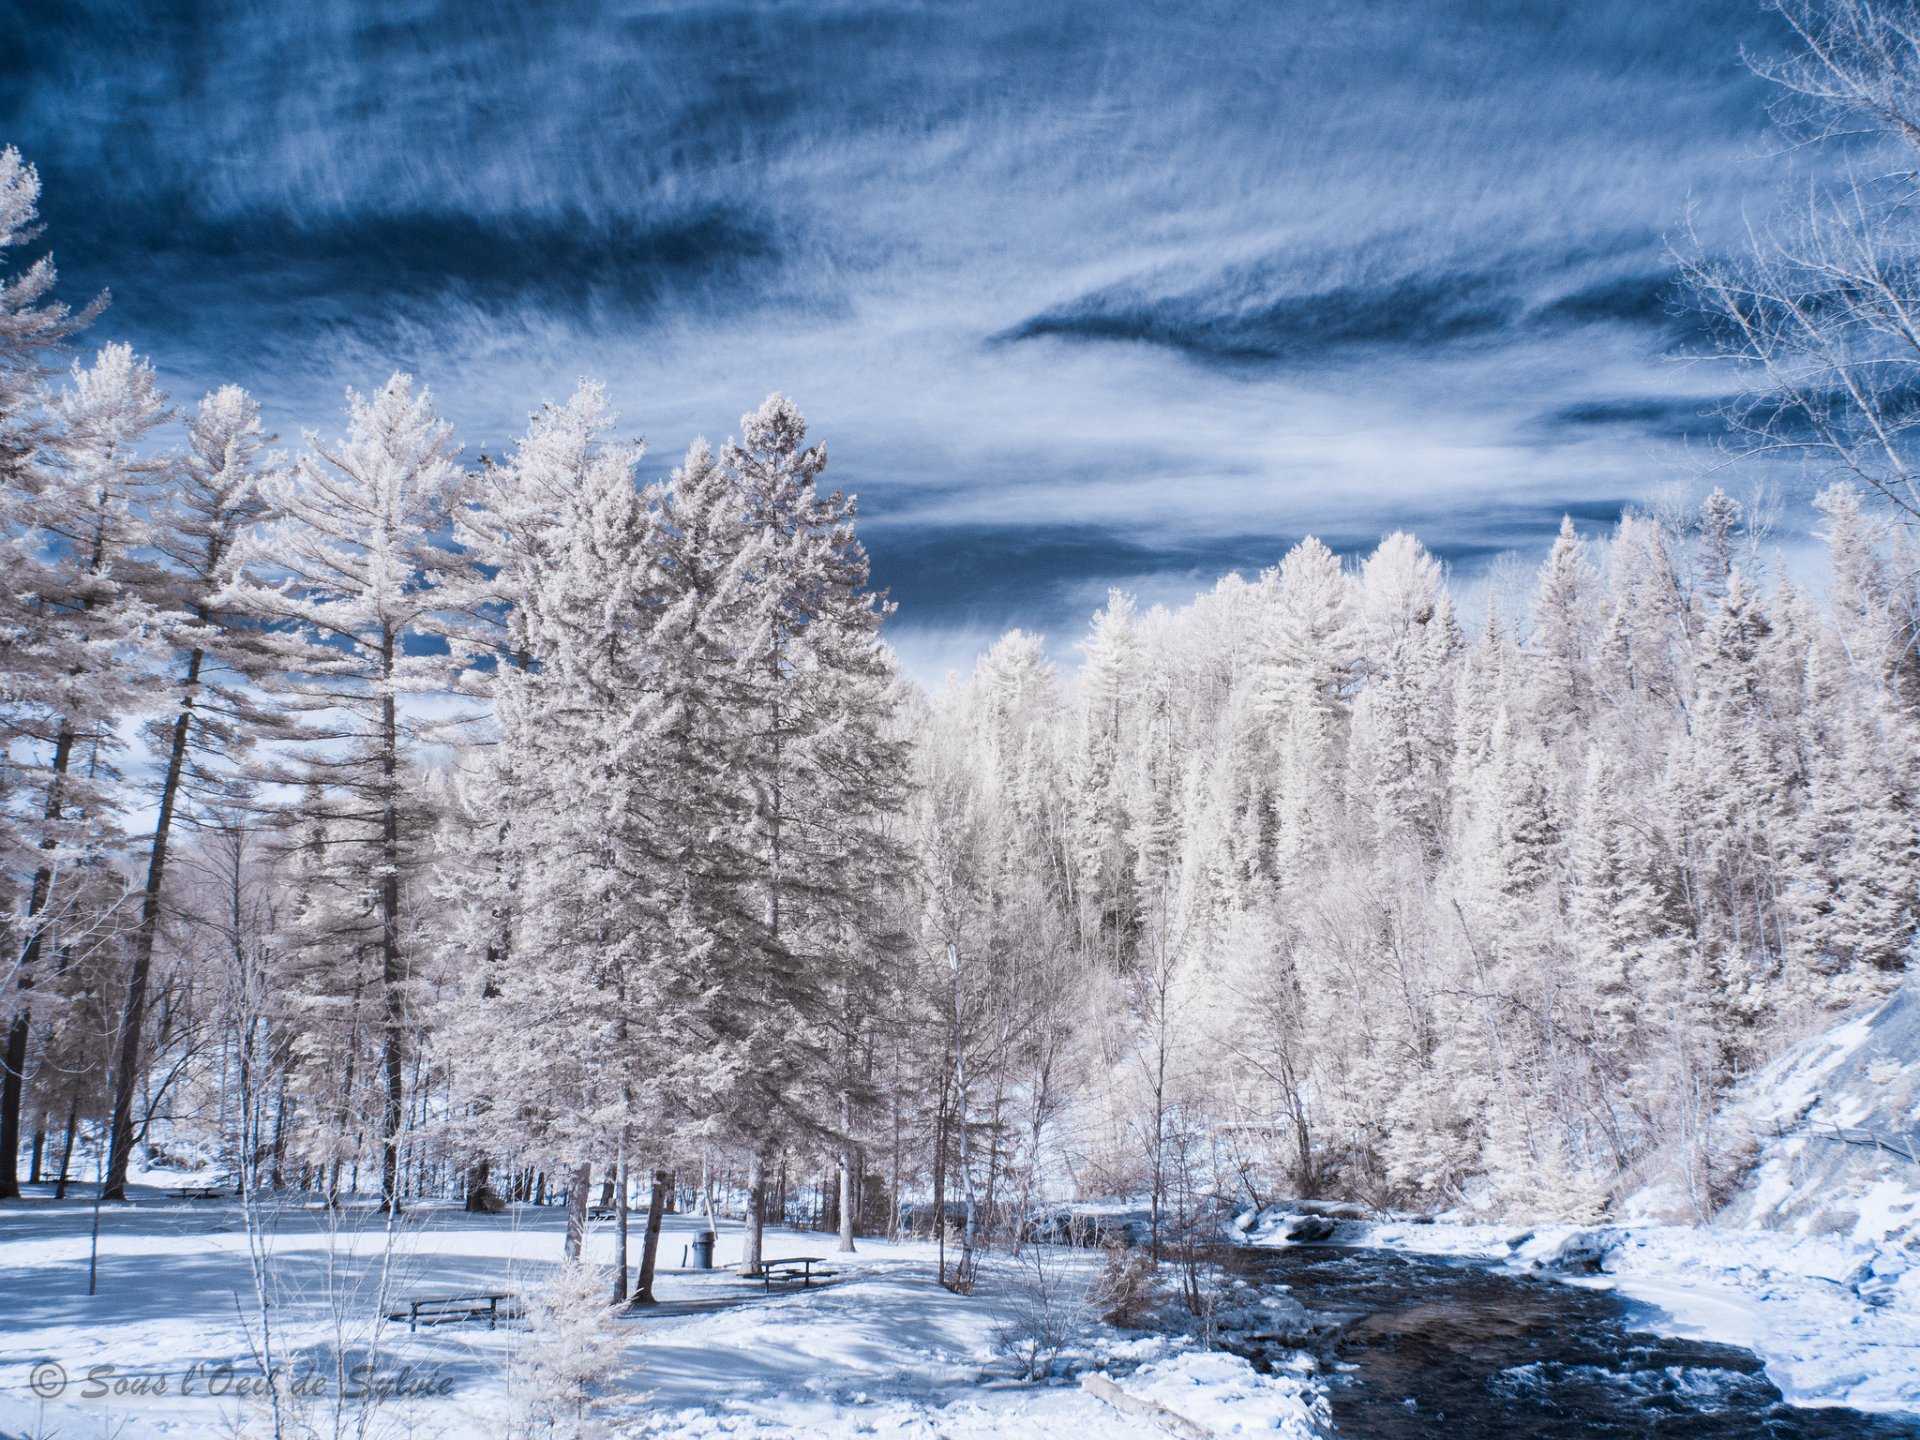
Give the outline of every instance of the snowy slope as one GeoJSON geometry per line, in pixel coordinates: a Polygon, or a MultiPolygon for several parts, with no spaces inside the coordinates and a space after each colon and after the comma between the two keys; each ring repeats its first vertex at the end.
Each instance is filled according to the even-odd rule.
{"type": "Polygon", "coordinates": [[[1920,986],[1908,983],[1881,1006],[1795,1048],[1744,1086],[1726,1116],[1758,1144],[1758,1161],[1716,1220],[1722,1227],[1783,1229],[1796,1234],[1836,1236],[1862,1242],[1915,1239],[1920,1220],[1920,1005],[1920,986]]]}

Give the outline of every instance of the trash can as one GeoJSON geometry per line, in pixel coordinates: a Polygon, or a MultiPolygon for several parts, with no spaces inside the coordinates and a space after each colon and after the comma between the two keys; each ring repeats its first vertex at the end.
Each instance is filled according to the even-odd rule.
{"type": "Polygon", "coordinates": [[[696,1235],[692,1242],[693,1268],[700,1270],[711,1270],[713,1266],[713,1256],[716,1237],[713,1231],[705,1231],[696,1235]]]}

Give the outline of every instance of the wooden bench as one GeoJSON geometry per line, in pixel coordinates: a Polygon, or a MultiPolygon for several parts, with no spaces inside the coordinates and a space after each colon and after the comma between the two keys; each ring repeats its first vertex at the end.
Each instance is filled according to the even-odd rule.
{"type": "Polygon", "coordinates": [[[757,1277],[750,1274],[747,1278],[760,1278],[769,1292],[775,1282],[790,1283],[797,1281],[805,1288],[809,1288],[814,1280],[831,1278],[840,1272],[830,1270],[814,1270],[814,1266],[823,1262],[822,1257],[808,1256],[797,1256],[763,1260],[757,1277]]]}
{"type": "Polygon", "coordinates": [[[512,1295],[502,1293],[462,1296],[418,1297],[408,1300],[406,1310],[389,1313],[386,1318],[392,1321],[407,1320],[410,1332],[424,1326],[485,1320],[490,1330],[497,1328],[498,1324],[523,1318],[523,1311],[512,1295]]]}

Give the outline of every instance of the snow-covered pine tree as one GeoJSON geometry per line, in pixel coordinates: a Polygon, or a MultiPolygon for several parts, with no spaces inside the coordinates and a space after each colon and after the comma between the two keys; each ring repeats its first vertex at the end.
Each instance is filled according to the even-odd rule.
{"type": "Polygon", "coordinates": [[[90,367],[75,366],[68,386],[50,405],[57,431],[34,466],[9,472],[29,493],[10,497],[25,572],[13,580],[31,595],[12,645],[13,734],[32,745],[40,780],[17,851],[32,851],[31,878],[21,902],[15,1007],[6,1042],[4,1087],[0,1089],[0,1199],[17,1197],[17,1146],[31,1023],[30,997],[50,934],[85,873],[84,865],[108,840],[116,807],[114,754],[122,747],[117,722],[141,711],[139,678],[147,655],[149,610],[141,581],[150,568],[144,510],[170,462],[146,443],[169,413],[152,370],[124,345],[107,345],[90,367]]]}
{"type": "MultiPolygon", "coordinates": [[[[90,324],[107,303],[104,294],[77,313],[54,297],[57,274],[51,255],[43,254],[22,269],[8,252],[34,242],[42,232],[37,215],[42,186],[37,171],[12,145],[0,149],[0,491],[11,498],[30,493],[35,487],[29,475],[41,447],[49,441],[56,425],[43,406],[43,386],[61,371],[67,343],[90,324]]],[[[5,516],[9,530],[19,523],[17,515],[5,516]]]]}
{"type": "MultiPolygon", "coordinates": [[[[20,739],[43,732],[47,721],[45,686],[31,683],[59,673],[61,659],[48,653],[38,578],[45,559],[45,537],[30,509],[41,488],[57,421],[44,404],[46,383],[59,371],[66,343],[97,315],[105,297],[77,316],[52,296],[57,276],[51,257],[44,254],[22,268],[10,252],[37,239],[40,181],[36,170],[10,145],[0,150],[0,560],[9,579],[0,589],[0,663],[11,681],[0,694],[0,741],[10,750],[20,739]]],[[[17,1158],[30,1028],[32,971],[18,967],[25,938],[9,928],[5,941],[12,960],[0,980],[7,994],[8,1027],[0,1081],[0,1199],[18,1197],[17,1158]]],[[[26,824],[7,824],[0,832],[5,871],[22,876],[23,912],[31,906],[31,883],[23,877],[40,871],[44,837],[37,815],[26,824]]],[[[19,797],[0,794],[11,805],[19,797]]]]}
{"type": "Polygon", "coordinates": [[[1349,767],[1356,811],[1367,817],[1372,839],[1382,852],[1407,854],[1427,864],[1437,857],[1443,826],[1446,766],[1450,748],[1449,670],[1461,641],[1441,566],[1412,535],[1397,531],[1385,538],[1362,567],[1358,604],[1366,682],[1356,705],[1349,767]]]}
{"type": "Polygon", "coordinates": [[[378,1046],[384,1108],[379,1126],[383,1203],[397,1208],[406,1054],[417,977],[407,943],[403,885],[427,818],[418,811],[408,764],[416,724],[404,711],[407,697],[446,688],[448,663],[423,643],[442,601],[431,581],[450,561],[437,540],[458,476],[450,427],[434,413],[429,392],[397,373],[369,397],[348,391],[346,436],[330,445],[310,431],[294,470],[267,485],[267,498],[279,518],[249,541],[233,582],[212,603],[248,611],[287,627],[276,639],[277,694],[303,727],[279,777],[307,784],[327,833],[331,903],[311,905],[304,917],[305,943],[327,947],[340,930],[360,933],[362,915],[372,915],[371,933],[338,949],[343,964],[366,952],[376,968],[367,985],[379,999],[378,1046]]]}
{"type": "Polygon", "coordinates": [[[1079,714],[1070,763],[1073,849],[1083,942],[1089,954],[1101,955],[1115,970],[1124,966],[1139,918],[1133,880],[1137,868],[1129,843],[1128,763],[1138,740],[1140,691],[1144,664],[1133,599],[1117,590],[1109,592],[1107,606],[1094,616],[1090,633],[1080,647],[1083,659],[1074,689],[1079,714]]]}
{"type": "Polygon", "coordinates": [[[1774,687],[1769,667],[1775,624],[1762,597],[1736,567],[1703,629],[1698,647],[1698,689],[1693,705],[1683,834],[1692,871],[1688,889],[1695,897],[1706,995],[1729,1066],[1747,1055],[1748,1032],[1766,1008],[1765,985],[1776,977],[1785,952],[1781,899],[1789,880],[1789,822],[1801,790],[1775,718],[1774,687]]]}
{"type": "Polygon", "coordinates": [[[1539,709],[1535,721],[1544,737],[1552,738],[1584,723],[1589,716],[1592,690],[1591,656],[1598,620],[1596,613],[1597,577],[1569,517],[1565,517],[1540,576],[1532,608],[1532,629],[1527,649],[1535,672],[1529,687],[1539,709]]]}
{"type": "MultiPolygon", "coordinates": [[[[453,533],[464,554],[443,588],[451,611],[448,635],[459,652],[476,662],[466,687],[492,697],[496,733],[492,743],[462,754],[438,882],[458,917],[458,933],[442,937],[450,955],[480,957],[481,965],[449,1000],[461,1054],[492,1057],[489,1027],[501,1025],[501,985],[524,964],[538,965],[538,956],[519,954],[516,919],[523,879],[517,824],[530,825],[531,848],[538,854],[545,816],[565,812],[573,800],[545,774],[535,743],[553,738],[540,717],[548,699],[532,695],[528,673],[543,661],[539,647],[576,646],[578,629],[594,622],[631,627],[643,622],[644,611],[615,617],[632,566],[651,564],[644,534],[636,532],[632,553],[614,557],[618,577],[604,595],[557,578],[589,540],[585,529],[595,510],[634,495],[644,445],[613,440],[618,421],[602,385],[583,379],[565,405],[544,404],[501,462],[485,460],[463,487],[453,533]]],[[[486,1204],[493,1149],[527,1139],[509,1120],[504,1130],[489,1120],[496,1098],[487,1089],[494,1066],[465,1075],[478,1157],[469,1182],[469,1206],[486,1204]]],[[[568,764],[586,754],[562,742],[555,752],[568,764]]],[[[573,714],[569,734],[582,728],[584,716],[573,714]]]]}
{"type": "Polygon", "coordinates": [[[1283,885],[1297,888],[1340,830],[1341,798],[1338,777],[1344,765],[1347,733],[1347,689],[1358,661],[1354,585],[1335,555],[1320,541],[1310,536],[1290,551],[1279,566],[1273,626],[1255,668],[1259,704],[1274,729],[1277,772],[1275,780],[1276,872],[1283,885]]]}
{"type": "Polygon", "coordinates": [[[156,617],[157,647],[171,650],[168,684],[178,689],[149,731],[148,749],[160,767],[157,813],[147,850],[140,916],[134,933],[113,1071],[110,1157],[103,1196],[123,1200],[134,1137],[133,1101],[140,1070],[148,990],[174,822],[184,795],[207,786],[220,787],[262,726],[249,681],[263,670],[264,649],[246,615],[217,605],[214,598],[233,584],[245,533],[269,514],[263,489],[268,463],[258,404],[243,389],[229,385],[205,397],[189,423],[187,451],[168,471],[166,491],[148,509],[148,540],[160,560],[144,572],[144,587],[156,617]]]}
{"type": "Polygon", "coordinates": [[[633,450],[593,445],[581,452],[571,489],[553,508],[549,538],[521,565],[517,643],[527,663],[498,671],[494,688],[500,731],[495,753],[496,809],[514,819],[503,840],[513,887],[511,941],[489,973],[490,1010],[516,1037],[486,1058],[484,1094],[536,1152],[573,1173],[568,1255],[577,1256],[590,1166],[625,1154],[637,1135],[662,1145],[672,1116],[662,1112],[670,1097],[681,1096],[679,1064],[702,1050],[678,995],[705,982],[703,944],[680,902],[687,840],[708,816],[694,794],[680,791],[688,770],[669,676],[679,657],[662,650],[660,627],[666,608],[656,499],[635,486],[633,450]]]}
{"type": "MultiPolygon", "coordinates": [[[[806,423],[792,401],[776,394],[750,415],[710,469],[696,453],[672,484],[666,504],[667,527],[679,540],[672,579],[702,599],[703,652],[728,656],[726,668],[707,683],[732,716],[727,782],[741,806],[733,838],[738,882],[713,877],[729,915],[715,955],[727,978],[716,1026],[747,1062],[726,1087],[726,1121],[762,1164],[794,1126],[833,1138],[838,1106],[821,1100],[845,1088],[828,1021],[849,965],[891,943],[888,910],[877,901],[905,863],[888,822],[901,809],[906,749],[892,722],[896,681],[878,630],[886,607],[870,590],[851,497],[817,489],[826,451],[806,444],[806,423]]],[[[751,1206],[747,1259],[757,1263],[760,1214],[751,1206]]]]}

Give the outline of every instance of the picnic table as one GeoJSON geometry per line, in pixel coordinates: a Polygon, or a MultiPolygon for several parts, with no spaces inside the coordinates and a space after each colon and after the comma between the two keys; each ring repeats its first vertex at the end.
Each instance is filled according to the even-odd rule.
{"type": "Polygon", "coordinates": [[[196,1200],[216,1200],[226,1198],[231,1192],[220,1186],[203,1185],[180,1188],[176,1193],[181,1199],[196,1200]]]}
{"type": "Polygon", "coordinates": [[[616,1218],[618,1212],[616,1206],[595,1204],[588,1207],[587,1212],[587,1217],[590,1221],[609,1220],[616,1218]]]}
{"type": "Polygon", "coordinates": [[[409,1300],[405,1311],[391,1312],[385,1317],[392,1321],[407,1320],[411,1332],[422,1326],[485,1320],[489,1329],[495,1329],[499,1323],[522,1318],[523,1313],[514,1296],[502,1293],[461,1296],[415,1297],[409,1300]]]}
{"type": "MultiPolygon", "coordinates": [[[[810,1287],[812,1280],[829,1278],[839,1272],[828,1270],[813,1270],[814,1265],[824,1263],[824,1256],[790,1256],[762,1260],[758,1274],[769,1291],[776,1281],[789,1283],[797,1280],[805,1288],[810,1287]]],[[[756,1278],[751,1272],[747,1278],[756,1278]]]]}

